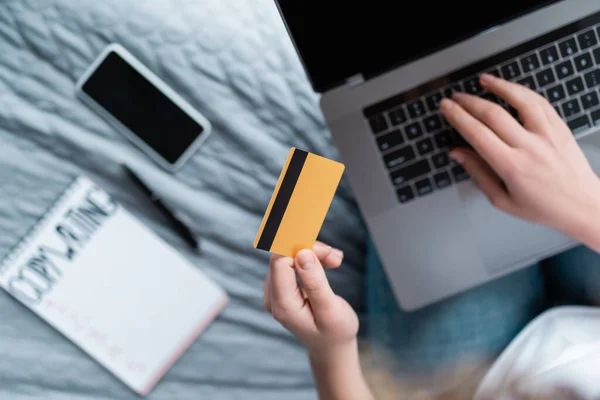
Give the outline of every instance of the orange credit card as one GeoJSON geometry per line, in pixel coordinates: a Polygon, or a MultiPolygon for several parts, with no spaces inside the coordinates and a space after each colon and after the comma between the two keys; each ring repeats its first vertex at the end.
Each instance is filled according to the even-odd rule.
{"type": "Polygon", "coordinates": [[[343,164],[293,147],[289,153],[286,161],[258,232],[254,244],[255,248],[285,256],[294,257],[297,252],[305,248],[312,248],[317,238],[342,176],[345,168],[343,164]]]}

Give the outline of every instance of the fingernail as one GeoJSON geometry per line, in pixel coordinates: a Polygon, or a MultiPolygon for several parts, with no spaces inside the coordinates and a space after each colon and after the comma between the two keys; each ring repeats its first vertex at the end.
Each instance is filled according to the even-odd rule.
{"type": "Polygon", "coordinates": [[[462,165],[463,164],[465,159],[463,154],[462,154],[459,152],[453,152],[449,153],[449,155],[453,160],[462,165]]]}
{"type": "Polygon", "coordinates": [[[447,98],[444,98],[441,102],[440,107],[442,111],[447,111],[449,110],[453,107],[454,103],[453,101],[447,98]]]}
{"type": "Polygon", "coordinates": [[[317,259],[316,261],[316,257],[312,251],[308,250],[301,250],[297,255],[297,259],[299,266],[303,269],[307,270],[312,268],[316,265],[317,259]]]}
{"type": "Polygon", "coordinates": [[[493,83],[496,78],[496,77],[490,74],[485,73],[480,76],[480,81],[482,85],[489,85],[493,83]]]}
{"type": "Polygon", "coordinates": [[[341,260],[343,259],[344,255],[343,251],[339,249],[335,248],[332,248],[331,251],[330,255],[341,260]]]}

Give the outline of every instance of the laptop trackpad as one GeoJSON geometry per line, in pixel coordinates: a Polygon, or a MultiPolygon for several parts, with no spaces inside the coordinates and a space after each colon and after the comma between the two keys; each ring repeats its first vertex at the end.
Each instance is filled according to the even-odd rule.
{"type": "Polygon", "coordinates": [[[551,254],[554,250],[558,251],[573,243],[571,239],[562,234],[543,226],[527,222],[511,216],[493,207],[484,194],[471,182],[468,182],[459,186],[459,194],[464,203],[467,215],[474,229],[481,254],[488,270],[492,274],[499,273],[509,267],[522,264],[527,261],[534,262],[551,254]]]}

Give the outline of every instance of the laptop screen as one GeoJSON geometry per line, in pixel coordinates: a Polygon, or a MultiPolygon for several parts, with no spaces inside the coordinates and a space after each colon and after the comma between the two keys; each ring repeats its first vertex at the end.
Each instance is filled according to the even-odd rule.
{"type": "Polygon", "coordinates": [[[324,0],[277,0],[279,8],[315,90],[321,92],[345,82],[347,78],[360,73],[366,79],[484,31],[523,14],[554,2],[534,0],[482,2],[452,1],[435,2],[431,1],[415,1],[404,7],[400,6],[398,2],[389,0],[364,2],[360,8],[356,6],[357,2],[335,2],[324,0]]]}

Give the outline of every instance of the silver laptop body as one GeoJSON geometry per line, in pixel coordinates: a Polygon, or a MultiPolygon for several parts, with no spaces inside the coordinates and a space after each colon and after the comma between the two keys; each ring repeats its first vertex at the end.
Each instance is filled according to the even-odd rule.
{"type": "MultiPolygon", "coordinates": [[[[459,71],[494,57],[498,63],[485,68],[498,71],[503,76],[513,73],[507,68],[515,61],[521,68],[519,79],[534,79],[536,89],[550,97],[557,96],[556,106],[579,138],[594,133],[600,128],[600,108],[590,92],[599,93],[590,73],[598,70],[600,78],[600,60],[594,61],[594,53],[600,58],[600,2],[596,0],[566,0],[542,6],[459,42],[367,79],[359,74],[351,76],[343,83],[322,92],[321,108],[346,168],[348,178],[400,307],[408,311],[426,306],[530,265],[575,245],[570,238],[545,227],[524,222],[495,209],[470,180],[461,175],[460,168],[439,154],[445,143],[437,134],[450,128],[430,119],[435,113],[428,106],[431,93],[445,93],[458,83],[451,78],[459,71]],[[422,134],[414,139],[408,125],[419,123],[422,134]],[[538,74],[552,68],[555,82],[543,82],[550,77],[538,74]],[[591,67],[579,66],[589,59],[583,54],[589,54],[595,64],[591,67]],[[594,29],[597,44],[588,36],[579,36],[594,29]],[[539,64],[529,64],[528,54],[535,54],[539,64]],[[564,71],[564,61],[571,61],[574,71],[564,71]],[[411,114],[410,109],[420,99],[422,107],[411,114]],[[571,39],[578,43],[573,50],[563,41],[571,39]],[[516,56],[502,60],[501,54],[513,51],[516,56]],[[554,92],[562,84],[564,97],[554,92]],[[403,109],[404,119],[398,116],[397,109],[403,109]],[[580,82],[583,86],[580,91],[573,85],[580,82]],[[557,53],[546,50],[554,45],[557,53]]],[[[280,9],[302,60],[303,50],[290,26],[290,18],[280,0],[280,9]]],[[[474,73],[458,82],[464,91],[478,73],[474,73]]]]}

